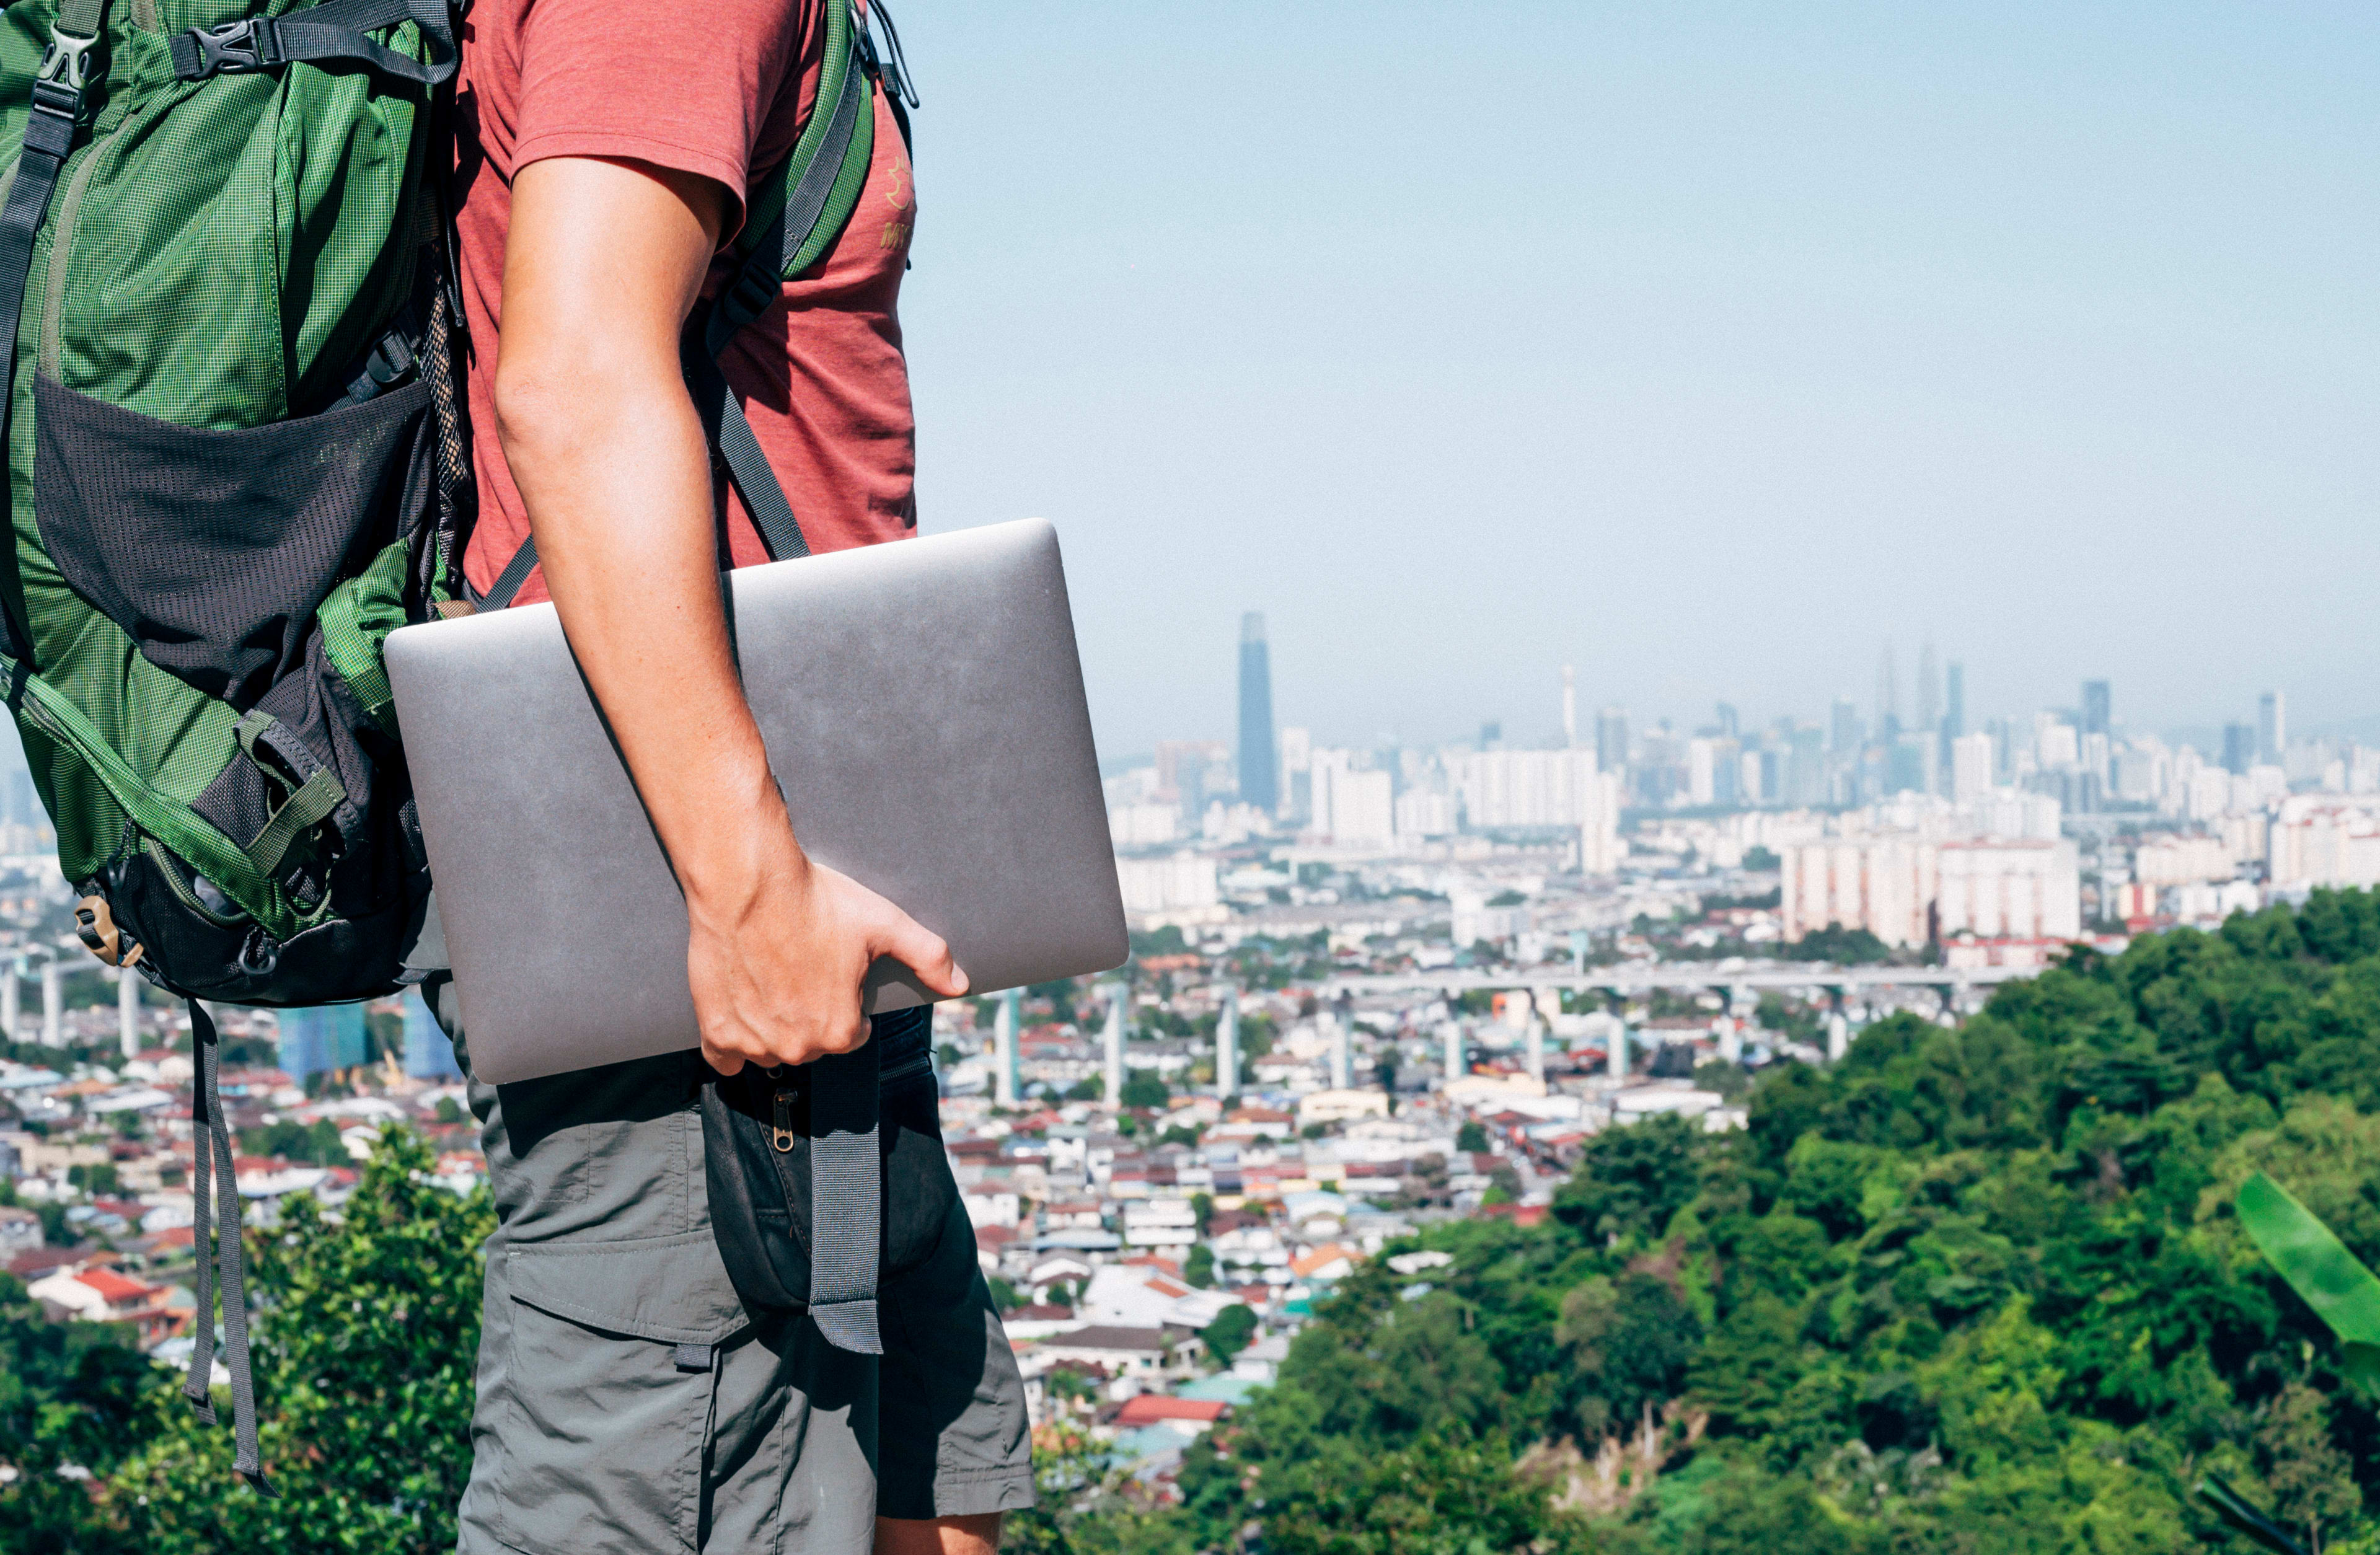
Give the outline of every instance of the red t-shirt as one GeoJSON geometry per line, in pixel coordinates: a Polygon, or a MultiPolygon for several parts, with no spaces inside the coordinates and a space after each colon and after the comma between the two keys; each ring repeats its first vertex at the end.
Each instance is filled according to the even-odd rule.
{"type": "MultiPolygon", "coordinates": [[[[459,266],[473,348],[468,384],[480,512],[464,562],[474,588],[487,589],[530,531],[527,514],[495,435],[492,395],[501,328],[501,288],[514,174],[531,161],[567,155],[631,159],[707,176],[726,187],[738,201],[722,241],[734,237],[752,174],[769,170],[791,151],[817,91],[824,48],[826,0],[711,0],[697,6],[654,0],[477,0],[463,28],[457,120],[459,266]]],[[[857,206],[835,246],[727,347],[721,363],[814,552],[898,539],[914,528],[914,422],[896,306],[916,211],[910,164],[891,112],[879,93],[870,173],[857,206]]],[[[769,559],[732,486],[725,491],[731,553],[737,566],[769,559]]],[[[735,267],[726,258],[714,264],[707,293],[724,285],[735,267]]],[[[516,597],[524,602],[547,597],[540,568],[516,597]]]]}

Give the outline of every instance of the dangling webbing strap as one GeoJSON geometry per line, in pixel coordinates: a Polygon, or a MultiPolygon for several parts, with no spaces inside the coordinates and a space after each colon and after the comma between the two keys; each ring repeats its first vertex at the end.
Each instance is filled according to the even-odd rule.
{"type": "Polygon", "coordinates": [[[219,1096],[219,1042],[216,1028],[200,1001],[188,1000],[198,1072],[193,1106],[193,1244],[197,1263],[196,1311],[192,1330],[193,1346],[183,1392],[202,1422],[215,1423],[210,1383],[215,1353],[212,1275],[220,1273],[224,1330],[234,1410],[235,1468],[261,1495],[273,1495],[261,1464],[244,1287],[243,1220],[230,1136],[219,1096]],[[210,1262],[210,1233],[215,1240],[213,1262],[210,1262]]]}
{"type": "MultiPolygon", "coordinates": [[[[735,279],[689,329],[686,363],[689,393],[771,558],[783,561],[810,554],[806,536],[716,360],[731,340],[780,298],[784,281],[815,262],[840,235],[868,174],[873,121],[865,110],[872,101],[874,52],[846,3],[828,6],[820,101],[828,106],[813,113],[783,166],[785,199],[755,234],[735,279]]],[[[538,563],[534,536],[525,540],[477,605],[481,610],[502,609],[513,602],[538,563]]],[[[774,176],[756,182],[756,189],[776,187],[774,176]]]]}
{"type": "Polygon", "coordinates": [[[811,1212],[810,1316],[831,1345],[851,1353],[882,1355],[877,1306],[881,1215],[881,1172],[878,1051],[871,1044],[851,1052],[820,1058],[810,1064],[809,1132],[811,1212]]]}

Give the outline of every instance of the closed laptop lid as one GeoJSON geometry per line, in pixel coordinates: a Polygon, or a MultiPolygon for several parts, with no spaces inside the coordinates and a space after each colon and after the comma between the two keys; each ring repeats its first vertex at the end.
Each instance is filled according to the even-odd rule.
{"type": "MultiPolygon", "coordinates": [[[[729,575],[730,615],[746,691],[800,840],[810,856],[879,891],[948,941],[977,993],[1114,967],[1129,947],[1055,530],[1038,518],[773,564],[729,575]]],[[[686,975],[687,916],[674,879],[549,603],[407,627],[390,636],[385,652],[475,1074],[503,1083],[695,1047],[699,1039],[686,975]]],[[[868,979],[870,1012],[904,1007],[927,997],[900,966],[880,962],[868,979]]]]}

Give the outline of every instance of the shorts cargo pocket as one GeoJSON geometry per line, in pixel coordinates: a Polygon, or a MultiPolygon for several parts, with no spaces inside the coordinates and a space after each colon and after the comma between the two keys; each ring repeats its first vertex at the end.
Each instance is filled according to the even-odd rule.
{"type": "Polygon", "coordinates": [[[498,1492],[500,1538],[529,1555],[630,1555],[696,1548],[716,1374],[715,1347],[746,1327],[745,1316],[706,1233],[625,1243],[573,1243],[506,1246],[504,1280],[512,1304],[506,1375],[511,1411],[499,1428],[504,1438],[498,1492]]]}

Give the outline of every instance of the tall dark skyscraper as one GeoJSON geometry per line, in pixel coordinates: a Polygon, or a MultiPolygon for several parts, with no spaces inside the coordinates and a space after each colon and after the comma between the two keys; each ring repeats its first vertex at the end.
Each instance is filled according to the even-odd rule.
{"type": "Polygon", "coordinates": [[[1269,652],[1264,615],[1251,611],[1243,615],[1239,661],[1237,775],[1239,800],[1270,815],[1278,810],[1280,776],[1274,728],[1269,652]]]}
{"type": "Polygon", "coordinates": [[[1830,749],[1839,756],[1856,757],[1865,740],[1865,729],[1856,711],[1855,705],[1849,698],[1837,698],[1832,705],[1830,722],[1830,749]]]}
{"type": "Polygon", "coordinates": [[[2255,761],[2258,732],[2253,725],[2239,723],[2228,723],[2224,727],[2223,764],[2226,770],[2236,775],[2244,775],[2255,761]]]}
{"type": "Polygon", "coordinates": [[[1599,713],[1597,721],[1596,740],[1598,771],[1608,772],[1624,772],[1628,761],[1629,734],[1626,710],[1619,707],[1605,707],[1599,713]]]}
{"type": "Polygon", "coordinates": [[[2112,699],[2110,682],[2101,679],[2083,682],[2082,687],[2082,720],[2080,733],[2084,735],[2111,733],[2112,699]]]}
{"type": "Polygon", "coordinates": [[[1897,740],[1901,730],[1898,682],[1892,648],[1888,639],[1884,649],[1878,671],[1876,716],[1876,728],[1878,737],[1888,746],[1897,740]]]}

